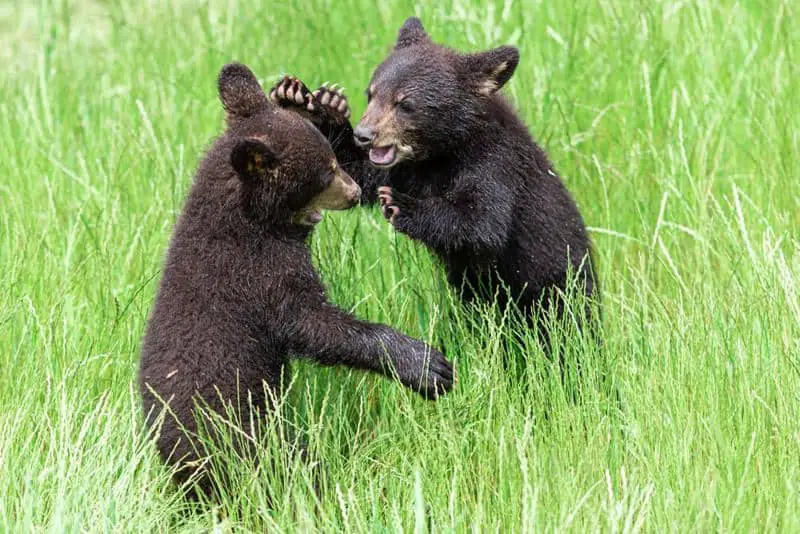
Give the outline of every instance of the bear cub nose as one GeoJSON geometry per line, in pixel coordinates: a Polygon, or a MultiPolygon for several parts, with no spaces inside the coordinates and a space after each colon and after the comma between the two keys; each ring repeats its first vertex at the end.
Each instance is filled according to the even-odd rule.
{"type": "Polygon", "coordinates": [[[356,143],[362,146],[366,146],[370,144],[374,139],[375,135],[374,131],[370,128],[359,125],[354,129],[354,136],[356,143]]]}

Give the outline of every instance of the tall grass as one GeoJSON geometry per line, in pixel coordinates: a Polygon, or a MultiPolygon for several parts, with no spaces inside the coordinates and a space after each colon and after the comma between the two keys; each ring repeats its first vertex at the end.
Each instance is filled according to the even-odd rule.
{"type": "Polygon", "coordinates": [[[787,1],[512,2],[333,2],[42,0],[36,3],[0,3],[0,229],[0,531],[154,531],[239,530],[424,531],[800,531],[800,185],[799,6],[787,1]],[[567,338],[573,365],[579,358],[587,379],[570,383],[529,337],[507,344],[515,328],[491,311],[462,310],[427,250],[392,231],[374,209],[328,214],[312,239],[314,257],[335,302],[367,319],[384,322],[442,346],[458,367],[458,387],[438,403],[428,403],[389,381],[346,370],[296,365],[285,417],[309,439],[310,464],[287,460],[274,471],[239,469],[241,488],[219,503],[193,507],[175,492],[143,426],[134,380],[141,335],[153,300],[169,235],[199,158],[223,124],[214,81],[221,64],[235,59],[248,63],[267,85],[283,72],[295,73],[311,84],[337,80],[347,86],[356,118],[366,105],[362,93],[373,67],[385,56],[403,19],[417,13],[435,39],[467,51],[508,43],[521,47],[522,61],[506,91],[556,164],[592,229],[604,295],[604,350],[567,338]],[[526,372],[511,377],[503,362],[508,356],[522,361],[526,372]],[[324,473],[319,495],[313,489],[317,462],[324,473]],[[572,402],[571,387],[582,388],[581,402],[572,402]]]}

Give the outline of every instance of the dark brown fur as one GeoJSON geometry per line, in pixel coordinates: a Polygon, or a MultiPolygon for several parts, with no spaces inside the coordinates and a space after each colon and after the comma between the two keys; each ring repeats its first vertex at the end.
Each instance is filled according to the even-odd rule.
{"type": "MultiPolygon", "coordinates": [[[[177,482],[187,481],[201,455],[191,435],[197,430],[195,403],[199,401],[218,413],[228,409],[244,423],[270,410],[268,391],[280,396],[281,378],[292,355],[304,356],[324,365],[343,365],[398,376],[401,382],[431,399],[452,388],[452,366],[438,351],[387,326],[362,322],[331,304],[313,267],[307,242],[317,208],[348,208],[358,199],[358,188],[337,165],[329,143],[307,120],[270,104],[252,73],[244,65],[230,64],[219,73],[219,93],[227,114],[227,130],[215,143],[201,163],[170,243],[161,284],[143,342],[139,381],[149,425],[167,401],[169,408],[158,438],[158,448],[164,460],[179,467],[177,482]]],[[[201,488],[209,490],[209,478],[200,477],[201,488]]]]}
{"type": "MultiPolygon", "coordinates": [[[[498,299],[502,307],[512,299],[530,317],[537,303],[563,312],[562,294],[567,288],[569,271],[575,273],[580,289],[588,298],[596,295],[590,240],[576,205],[542,149],[533,140],[527,128],[498,90],[511,78],[520,57],[516,48],[505,46],[476,54],[463,54],[432,42],[417,18],[409,18],[401,28],[393,53],[377,67],[367,88],[369,103],[359,125],[354,131],[342,110],[318,105],[311,118],[331,142],[339,160],[362,188],[365,202],[380,202],[383,212],[397,230],[427,245],[444,263],[450,281],[468,301],[476,296],[487,300],[498,299]],[[394,145],[396,156],[391,163],[378,168],[370,162],[370,153],[394,145]]],[[[587,305],[579,323],[590,317],[591,307],[587,305]]],[[[331,91],[322,87],[315,96],[331,91]]]]}

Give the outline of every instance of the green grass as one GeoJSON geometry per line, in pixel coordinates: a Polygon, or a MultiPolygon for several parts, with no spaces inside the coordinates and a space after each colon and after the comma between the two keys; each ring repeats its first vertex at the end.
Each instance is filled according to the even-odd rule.
{"type": "Polygon", "coordinates": [[[0,282],[0,531],[309,531],[651,531],[800,531],[800,82],[800,8],[790,1],[472,2],[454,0],[415,9],[411,2],[249,2],[44,1],[0,4],[0,282]],[[594,238],[604,294],[604,353],[582,348],[579,341],[566,339],[587,370],[585,381],[562,383],[560,371],[533,345],[506,348],[511,326],[460,309],[428,251],[393,232],[374,209],[329,214],[311,240],[316,260],[335,302],[361,315],[443,345],[458,367],[458,387],[439,403],[427,403],[390,381],[342,369],[297,365],[287,417],[310,438],[312,458],[325,463],[326,475],[319,501],[310,488],[311,468],[287,462],[276,472],[242,470],[242,487],[222,503],[192,511],[175,492],[142,426],[135,377],[139,347],[170,233],[200,155],[223,126],[214,80],[221,65],[234,59],[248,63],[266,84],[285,72],[297,73],[312,85],[329,79],[346,85],[357,118],[365,105],[362,93],[372,69],[385,56],[403,19],[418,13],[435,39],[468,51],[509,43],[519,45],[523,58],[507,90],[578,201],[594,238]],[[528,378],[506,376],[503,350],[523,356],[528,378]],[[571,387],[583,388],[583,402],[570,402],[571,387]],[[621,402],[598,377],[607,373],[621,402]]]}

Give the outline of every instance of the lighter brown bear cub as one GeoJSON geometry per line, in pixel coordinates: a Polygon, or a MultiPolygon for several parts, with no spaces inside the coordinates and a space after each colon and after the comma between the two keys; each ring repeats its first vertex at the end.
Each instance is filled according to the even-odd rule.
{"type": "MultiPolygon", "coordinates": [[[[176,468],[176,482],[196,481],[201,491],[213,489],[207,470],[200,469],[204,454],[195,435],[204,417],[195,409],[198,403],[217,413],[235,416],[238,421],[251,422],[270,413],[270,399],[281,393],[281,376],[293,355],[306,357],[324,365],[345,365],[398,377],[402,383],[431,399],[452,389],[453,368],[440,352],[387,326],[360,321],[330,303],[311,261],[306,241],[315,224],[322,219],[321,209],[347,209],[359,201],[360,189],[338,164],[329,143],[312,124],[297,114],[278,108],[268,99],[252,72],[241,63],[224,66],[218,78],[219,94],[227,116],[227,128],[202,161],[171,240],[162,280],[143,342],[139,382],[149,426],[168,405],[157,443],[162,458],[176,468]]],[[[244,436],[255,430],[244,427],[244,436]]]]}

